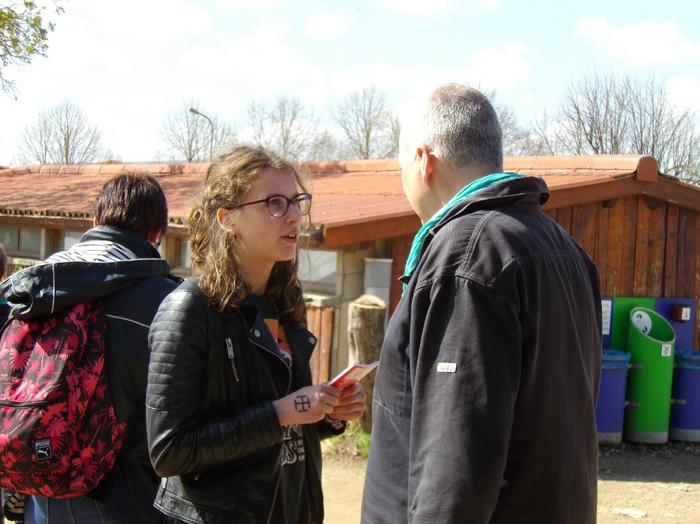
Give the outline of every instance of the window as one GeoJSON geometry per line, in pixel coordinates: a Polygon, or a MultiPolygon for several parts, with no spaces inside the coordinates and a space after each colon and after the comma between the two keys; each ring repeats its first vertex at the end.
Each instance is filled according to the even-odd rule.
{"type": "Polygon", "coordinates": [[[192,267],[191,251],[191,247],[189,241],[183,239],[178,242],[178,252],[177,267],[189,269],[192,267]]]}
{"type": "Polygon", "coordinates": [[[335,295],[336,289],[337,253],[333,251],[307,250],[300,250],[298,262],[298,275],[304,286],[304,291],[335,295]]]}
{"type": "Polygon", "coordinates": [[[40,256],[41,248],[41,229],[9,228],[0,228],[0,241],[4,246],[8,254],[15,256],[32,256],[36,257],[40,256]]]}
{"type": "Polygon", "coordinates": [[[19,251],[19,229],[0,228],[0,242],[8,252],[11,251],[19,251]]]}
{"type": "Polygon", "coordinates": [[[76,231],[60,231],[59,235],[58,248],[59,251],[69,250],[72,246],[78,243],[84,232],[76,231]]]}

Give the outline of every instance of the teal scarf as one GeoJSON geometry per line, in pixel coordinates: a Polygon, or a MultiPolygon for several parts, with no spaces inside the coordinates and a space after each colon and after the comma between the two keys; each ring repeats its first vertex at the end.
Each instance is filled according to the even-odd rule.
{"type": "MultiPolygon", "coordinates": [[[[491,186],[502,182],[521,177],[522,175],[515,173],[507,173],[503,172],[488,175],[477,179],[464,187],[458,192],[436,213],[427,221],[423,225],[415,236],[406,262],[404,273],[404,277],[410,278],[418,265],[423,244],[428,232],[442,220],[454,207],[473,194],[491,186]]],[[[406,284],[403,285],[405,290],[406,284]]]]}

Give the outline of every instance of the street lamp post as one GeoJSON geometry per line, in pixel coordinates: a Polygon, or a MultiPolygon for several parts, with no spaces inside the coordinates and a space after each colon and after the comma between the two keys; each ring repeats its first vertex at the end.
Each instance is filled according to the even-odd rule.
{"type": "Polygon", "coordinates": [[[195,108],[190,106],[189,112],[202,117],[206,119],[210,126],[210,133],[209,156],[209,160],[211,161],[213,156],[213,152],[214,130],[214,125],[211,119],[206,115],[202,113],[195,108]]]}

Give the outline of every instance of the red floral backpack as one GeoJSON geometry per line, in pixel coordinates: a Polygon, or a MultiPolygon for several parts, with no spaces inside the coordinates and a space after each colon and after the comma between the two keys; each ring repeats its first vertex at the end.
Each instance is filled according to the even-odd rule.
{"type": "Polygon", "coordinates": [[[117,419],[108,386],[105,367],[105,341],[106,323],[101,303],[94,301],[79,304],[57,313],[28,320],[12,319],[0,333],[0,488],[28,494],[60,498],[80,496],[94,489],[114,465],[116,456],[123,442],[126,425],[117,419]]]}

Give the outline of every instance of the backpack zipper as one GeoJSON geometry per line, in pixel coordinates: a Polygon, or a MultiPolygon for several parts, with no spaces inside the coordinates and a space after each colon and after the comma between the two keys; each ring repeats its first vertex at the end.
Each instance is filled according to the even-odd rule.
{"type": "Polygon", "coordinates": [[[5,400],[0,400],[0,406],[11,407],[26,408],[47,406],[50,402],[45,400],[41,401],[26,401],[20,402],[5,400]]]}

